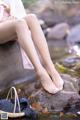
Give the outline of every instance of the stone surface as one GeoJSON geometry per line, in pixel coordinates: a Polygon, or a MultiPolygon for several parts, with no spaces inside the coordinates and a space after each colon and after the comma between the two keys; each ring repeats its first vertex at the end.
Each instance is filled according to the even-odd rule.
{"type": "Polygon", "coordinates": [[[79,56],[75,56],[71,55],[73,56],[68,56],[64,58],[63,58],[57,63],[56,64],[57,69],[60,71],[60,72],[69,74],[73,76],[80,77],[80,57],[79,56]]]}
{"type": "Polygon", "coordinates": [[[67,57],[61,60],[60,63],[61,64],[66,67],[71,69],[72,68],[77,67],[77,64],[79,68],[80,58],[80,57],[76,56],[70,56],[68,57],[67,57]]]}
{"type": "Polygon", "coordinates": [[[54,61],[55,60],[59,60],[60,58],[64,58],[62,57],[68,54],[68,52],[67,45],[65,40],[48,40],[48,44],[51,57],[53,60],[54,61]]]}
{"type": "MultiPolygon", "coordinates": [[[[35,100],[36,98],[39,103],[40,101],[40,103],[44,108],[46,107],[49,109],[47,110],[54,111],[60,111],[64,110],[64,109],[68,104],[72,105],[72,103],[78,102],[80,101],[79,88],[78,81],[77,79],[70,76],[70,75],[63,74],[61,75],[65,83],[64,84],[64,89],[58,93],[54,95],[49,94],[42,89],[43,88],[39,89],[41,88],[37,89],[39,88],[33,89],[35,88],[34,86],[32,90],[31,97],[32,95],[35,100]]],[[[29,87],[31,86],[27,87],[27,89],[31,88],[29,87]]],[[[36,84],[32,85],[35,86],[35,85],[36,84]]]]}
{"type": "Polygon", "coordinates": [[[67,22],[68,24],[72,26],[80,23],[80,6],[77,4],[71,4],[70,6],[67,4],[60,4],[58,1],[57,4],[56,3],[55,5],[56,1],[50,0],[45,0],[43,5],[41,2],[40,6],[42,7],[38,7],[38,12],[40,8],[41,9],[41,13],[37,13],[40,15],[40,19],[41,18],[46,22],[48,26],[52,26],[59,23],[63,22],[67,22]]]}
{"type": "Polygon", "coordinates": [[[1,45],[0,46],[0,91],[4,90],[4,89],[13,85],[14,85],[14,80],[15,81],[19,80],[17,81],[19,82],[15,82],[15,84],[19,83],[20,85],[20,81],[22,84],[23,82],[28,80],[31,79],[31,80],[34,79],[35,74],[34,71],[35,70],[27,70],[23,68],[22,59],[20,48],[17,42],[13,41],[14,42],[9,42],[5,44],[1,45]]]}
{"type": "Polygon", "coordinates": [[[76,98],[76,102],[79,98],[80,100],[80,96],[77,94],[73,92],[69,92],[63,91],[55,95],[51,96],[50,95],[46,95],[46,93],[42,92],[38,95],[40,96],[38,96],[42,105],[42,106],[46,107],[50,110],[55,111],[63,111],[64,107],[68,104],[70,99],[72,98],[73,102],[76,98]]]}
{"type": "Polygon", "coordinates": [[[69,91],[76,92],[78,93],[79,91],[79,85],[78,81],[80,81],[75,78],[70,76],[71,75],[66,74],[62,74],[62,77],[65,83],[64,86],[64,90],[66,91],[68,91],[71,92],[69,91]]]}
{"type": "MultiPolygon", "coordinates": [[[[72,26],[79,24],[80,24],[80,10],[75,9],[77,10],[74,11],[76,11],[74,15],[70,15],[72,16],[68,17],[68,21],[67,19],[68,23],[69,24],[72,26]]],[[[72,9],[74,10],[74,8],[72,9]]]]}
{"type": "Polygon", "coordinates": [[[43,30],[47,28],[47,26],[43,20],[41,19],[40,18],[39,22],[43,30]]]}
{"type": "Polygon", "coordinates": [[[60,40],[64,39],[64,38],[68,33],[69,29],[69,25],[66,23],[61,23],[59,24],[58,24],[51,28],[48,33],[47,38],[49,39],[56,40],[54,39],[60,40]]]}
{"type": "Polygon", "coordinates": [[[79,24],[75,26],[70,30],[69,36],[68,34],[67,38],[67,42],[69,47],[75,46],[74,45],[78,42],[80,42],[80,24],[79,24]]]}
{"type": "Polygon", "coordinates": [[[43,11],[39,16],[40,19],[44,20],[48,27],[51,27],[57,24],[64,22],[68,21],[67,20],[65,15],[58,13],[57,13],[54,11],[50,9],[47,9],[43,11]]]}

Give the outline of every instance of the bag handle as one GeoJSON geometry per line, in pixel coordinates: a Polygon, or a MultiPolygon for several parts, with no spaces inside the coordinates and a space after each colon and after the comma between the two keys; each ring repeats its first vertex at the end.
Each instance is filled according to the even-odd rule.
{"type": "Polygon", "coordinates": [[[17,101],[18,103],[19,112],[21,112],[19,100],[17,92],[15,87],[11,87],[11,88],[8,93],[6,100],[8,100],[11,93],[11,99],[12,97],[13,91],[14,93],[15,98],[14,99],[15,101],[13,113],[17,112],[16,111],[17,105],[17,101]]]}

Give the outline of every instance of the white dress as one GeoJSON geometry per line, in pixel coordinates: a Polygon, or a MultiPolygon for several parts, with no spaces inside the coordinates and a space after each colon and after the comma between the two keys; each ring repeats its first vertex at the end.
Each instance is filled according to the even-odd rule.
{"type": "MultiPolygon", "coordinates": [[[[16,17],[17,19],[21,19],[26,16],[26,14],[23,4],[21,0],[2,0],[5,4],[9,5],[10,9],[11,12],[10,12],[12,16],[16,17]]],[[[23,64],[24,69],[33,69],[33,66],[27,55],[25,53],[23,49],[21,47],[21,52],[22,56],[23,64]]]]}
{"type": "Polygon", "coordinates": [[[23,4],[21,0],[3,0],[4,2],[5,3],[10,6],[11,15],[19,19],[25,17],[26,15],[26,14],[23,4]]]}

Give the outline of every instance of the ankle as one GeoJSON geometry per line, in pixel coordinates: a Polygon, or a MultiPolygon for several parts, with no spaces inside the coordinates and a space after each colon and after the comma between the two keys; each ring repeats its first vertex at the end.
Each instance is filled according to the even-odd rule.
{"type": "Polygon", "coordinates": [[[42,66],[41,68],[37,69],[36,70],[37,75],[42,76],[42,73],[43,75],[45,70],[42,66]]]}
{"type": "Polygon", "coordinates": [[[50,61],[46,63],[45,66],[46,68],[51,69],[53,69],[51,68],[55,69],[55,67],[52,61],[50,61]]]}

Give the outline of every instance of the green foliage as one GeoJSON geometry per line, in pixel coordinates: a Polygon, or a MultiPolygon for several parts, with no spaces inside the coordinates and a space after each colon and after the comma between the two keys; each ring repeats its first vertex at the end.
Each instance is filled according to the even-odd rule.
{"type": "Polygon", "coordinates": [[[26,8],[27,8],[35,3],[37,0],[22,0],[25,7],[26,8]]]}

